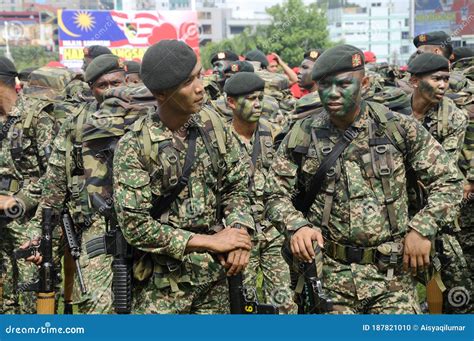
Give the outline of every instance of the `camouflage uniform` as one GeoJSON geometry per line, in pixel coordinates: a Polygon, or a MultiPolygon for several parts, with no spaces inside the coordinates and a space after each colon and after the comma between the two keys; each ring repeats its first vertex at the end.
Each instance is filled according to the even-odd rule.
{"type": "Polygon", "coordinates": [[[340,139],[341,133],[332,125],[326,112],[314,117],[298,122],[283,141],[272,167],[266,186],[268,218],[279,227],[292,232],[305,225],[321,227],[325,241],[324,284],[334,304],[334,313],[419,313],[414,280],[410,274],[401,272],[401,251],[397,247],[409,227],[432,239],[445,219],[453,216],[453,209],[460,200],[460,176],[454,164],[436,141],[416,121],[404,115],[387,113],[388,109],[378,104],[362,101],[361,112],[352,125],[359,130],[358,135],[346,149],[325,181],[306,217],[294,208],[291,199],[296,194],[297,188],[308,188],[310,180],[318,168],[325,151],[340,139]],[[430,205],[409,221],[408,216],[405,169],[404,162],[411,166],[430,192],[430,205]],[[389,275],[390,265],[386,258],[393,254],[398,260],[393,279],[389,275]],[[406,132],[405,139],[394,137],[397,124],[406,132]],[[375,152],[375,145],[369,147],[369,137],[381,152],[375,152]],[[389,139],[383,139],[385,135],[394,135],[389,139]]]}
{"type": "Polygon", "coordinates": [[[220,223],[218,212],[222,209],[227,225],[238,223],[252,229],[254,225],[249,206],[249,199],[247,190],[248,174],[244,164],[240,162],[239,150],[234,139],[219,116],[206,106],[199,113],[192,116],[188,130],[195,129],[199,131],[196,147],[196,160],[187,185],[167,211],[157,221],[151,217],[152,199],[161,196],[175,185],[184,162],[188,141],[180,138],[163,125],[156,113],[137,122],[132,132],[127,133],[119,142],[114,159],[114,194],[117,216],[125,237],[131,245],[146,253],[134,264],[134,277],[141,282],[134,284],[134,296],[133,313],[224,313],[229,311],[228,291],[225,279],[225,270],[209,252],[184,254],[188,240],[196,233],[211,234],[213,226],[220,223]]]}
{"type": "Polygon", "coordinates": [[[3,295],[0,309],[1,313],[32,313],[35,309],[35,300],[32,293],[21,292],[18,287],[19,283],[29,282],[35,272],[35,267],[29,263],[14,260],[12,251],[36,233],[23,226],[36,207],[41,191],[40,178],[45,171],[47,162],[48,150],[55,132],[55,122],[50,113],[52,109],[52,103],[24,95],[20,95],[6,122],[3,122],[2,134],[6,135],[1,142],[0,163],[1,195],[14,195],[23,210],[12,209],[4,212],[0,244],[0,272],[3,283],[3,295]],[[15,219],[9,223],[11,218],[15,219]]]}
{"type": "Polygon", "coordinates": [[[245,271],[245,285],[251,287],[257,287],[257,276],[260,271],[263,275],[262,291],[266,301],[278,307],[280,313],[289,314],[297,312],[297,308],[292,299],[289,268],[281,254],[281,249],[285,238],[264,216],[264,186],[274,154],[274,150],[272,146],[273,135],[270,123],[261,118],[251,141],[246,141],[232,128],[235,137],[239,145],[241,154],[245,156],[250,176],[249,188],[251,203],[251,207],[257,231],[253,236],[252,241],[253,246],[249,263],[245,271]],[[254,153],[254,147],[261,148],[254,153]],[[260,139],[256,145],[256,138],[260,139]]]}

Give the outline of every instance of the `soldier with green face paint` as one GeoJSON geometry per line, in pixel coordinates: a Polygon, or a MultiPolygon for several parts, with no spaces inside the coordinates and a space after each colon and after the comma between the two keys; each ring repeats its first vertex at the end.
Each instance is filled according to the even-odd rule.
{"type": "Polygon", "coordinates": [[[227,78],[225,72],[232,63],[239,60],[238,55],[233,52],[229,50],[223,50],[225,51],[220,51],[212,55],[211,59],[212,69],[213,70],[212,74],[204,77],[203,80],[204,88],[208,97],[208,100],[217,100],[222,94],[222,90],[225,82],[227,78]]]}
{"type": "Polygon", "coordinates": [[[362,51],[351,45],[340,45],[325,51],[316,61],[313,73],[324,109],[322,113],[298,122],[284,139],[272,164],[265,189],[267,194],[266,209],[268,218],[278,227],[289,231],[291,252],[300,260],[310,262],[315,256],[313,241],[324,247],[323,282],[329,299],[333,300],[333,313],[351,314],[358,313],[384,313],[411,314],[420,312],[415,289],[417,284],[408,270],[414,274],[430,264],[431,241],[444,220],[453,216],[455,206],[460,200],[461,177],[453,162],[441,146],[419,123],[407,116],[389,111],[384,105],[361,100],[362,92],[369,84],[364,69],[364,57],[362,51]],[[411,167],[429,190],[429,206],[409,220],[408,216],[405,167],[411,167]]]}
{"type": "Polygon", "coordinates": [[[234,75],[225,84],[224,91],[227,96],[227,105],[233,111],[232,131],[238,142],[243,161],[247,164],[250,180],[248,186],[250,195],[252,212],[256,227],[256,232],[252,238],[253,246],[248,267],[244,273],[245,277],[244,284],[250,287],[257,287],[257,273],[263,273],[262,291],[266,301],[278,307],[280,312],[285,314],[296,313],[296,306],[292,301],[290,282],[289,269],[281,254],[284,237],[264,216],[264,204],[263,191],[266,177],[273,159],[274,151],[273,144],[274,130],[269,122],[262,117],[262,108],[264,81],[254,73],[241,72],[234,75]]]}
{"type": "MultiPolygon", "coordinates": [[[[411,62],[408,66],[408,71],[411,75],[410,81],[414,89],[411,99],[412,114],[433,136],[443,147],[453,161],[457,164],[463,146],[468,119],[465,111],[458,108],[453,101],[445,95],[449,85],[450,72],[449,61],[442,56],[430,53],[423,53],[411,62]]],[[[444,263],[441,272],[441,277],[446,288],[444,295],[444,313],[460,313],[469,311],[469,303],[462,306],[451,306],[448,298],[451,290],[455,290],[459,287],[464,287],[467,291],[472,291],[472,283],[470,278],[466,276],[468,270],[461,246],[456,238],[459,231],[457,221],[446,220],[439,237],[443,245],[443,254],[450,257],[450,261],[444,263]]]]}

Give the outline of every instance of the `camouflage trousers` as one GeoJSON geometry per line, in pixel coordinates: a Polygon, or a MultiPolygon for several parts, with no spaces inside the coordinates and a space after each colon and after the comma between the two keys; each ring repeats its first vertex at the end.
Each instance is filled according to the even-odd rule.
{"type": "Polygon", "coordinates": [[[35,237],[23,228],[22,224],[16,221],[12,221],[4,225],[0,225],[0,280],[3,284],[3,292],[0,298],[0,314],[30,314],[36,312],[36,297],[35,293],[22,290],[21,285],[31,282],[36,274],[36,266],[23,260],[15,260],[12,252],[25,242],[35,237]]]}
{"type": "Polygon", "coordinates": [[[410,274],[404,273],[399,270],[391,280],[386,280],[386,272],[381,272],[376,266],[371,264],[363,265],[354,263],[349,265],[345,265],[326,256],[324,259],[323,276],[324,286],[328,296],[333,302],[334,307],[331,314],[419,314],[421,312],[416,291],[416,285],[415,281],[410,274]]]}
{"type": "Polygon", "coordinates": [[[190,285],[189,283],[179,283],[179,288],[173,288],[169,286],[163,288],[159,288],[155,285],[154,276],[144,282],[134,285],[132,314],[230,314],[228,283],[225,277],[214,282],[205,283],[197,286],[190,285]]]}
{"type": "Polygon", "coordinates": [[[114,258],[110,255],[100,255],[90,259],[85,251],[85,242],[104,233],[105,229],[105,222],[102,220],[98,220],[86,231],[82,235],[83,246],[80,261],[83,276],[87,292],[85,295],[80,292],[77,277],[74,284],[73,299],[73,303],[77,304],[80,314],[109,314],[113,313],[112,300],[112,281],[113,275],[111,265],[114,258]]]}
{"type": "Polygon", "coordinates": [[[253,288],[259,287],[258,279],[261,272],[263,279],[261,287],[263,296],[266,303],[274,305],[278,307],[281,314],[297,314],[297,307],[292,298],[293,293],[290,287],[290,276],[289,267],[281,255],[281,251],[284,240],[284,235],[280,234],[275,227],[271,226],[263,232],[257,233],[253,236],[252,244],[253,244],[249,263],[244,273],[244,285],[253,288]]]}

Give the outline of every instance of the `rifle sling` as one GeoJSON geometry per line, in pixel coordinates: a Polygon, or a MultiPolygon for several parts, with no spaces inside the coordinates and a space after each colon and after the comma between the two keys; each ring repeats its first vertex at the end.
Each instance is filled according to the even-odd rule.
{"type": "Polygon", "coordinates": [[[196,146],[198,131],[197,127],[193,126],[189,128],[188,147],[186,154],[182,173],[178,180],[178,182],[173,189],[170,194],[160,197],[154,198],[152,202],[152,207],[150,211],[150,215],[156,220],[159,220],[162,214],[168,210],[170,206],[176,199],[183,189],[186,187],[189,180],[196,157],[196,146]]]}
{"type": "Polygon", "coordinates": [[[333,149],[329,155],[325,158],[312,178],[309,190],[305,193],[304,199],[301,205],[298,209],[304,214],[307,214],[316,197],[317,193],[321,190],[322,184],[327,173],[334,165],[337,160],[342,153],[353,140],[357,137],[358,133],[357,129],[352,126],[350,126],[343,134],[342,138],[334,145],[333,149]]]}

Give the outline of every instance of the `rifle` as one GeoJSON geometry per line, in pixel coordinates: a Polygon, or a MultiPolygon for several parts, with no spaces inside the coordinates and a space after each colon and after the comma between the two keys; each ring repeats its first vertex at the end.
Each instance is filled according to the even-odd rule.
{"type": "Polygon", "coordinates": [[[310,263],[296,261],[293,256],[287,244],[286,243],[282,249],[282,256],[290,266],[291,286],[298,296],[298,314],[320,314],[332,311],[333,309],[333,302],[327,295],[323,288],[322,274],[323,256],[321,248],[316,243],[315,250],[315,259],[310,263]]]}
{"type": "Polygon", "coordinates": [[[34,282],[20,285],[24,291],[33,291],[37,293],[37,314],[55,314],[55,287],[59,280],[59,275],[55,269],[53,261],[52,243],[53,221],[53,208],[45,207],[42,212],[42,232],[41,241],[38,246],[31,246],[27,249],[19,249],[14,251],[14,258],[16,259],[27,258],[39,251],[43,258],[39,268],[39,278],[34,282]]]}
{"type": "Polygon", "coordinates": [[[230,308],[231,314],[278,314],[278,308],[272,305],[268,304],[262,304],[258,303],[256,292],[254,288],[250,289],[243,286],[243,276],[240,272],[239,274],[227,277],[228,281],[230,301],[230,308]]]}
{"type": "Polygon", "coordinates": [[[132,298],[132,270],[133,260],[132,249],[125,239],[119,226],[112,206],[109,206],[102,197],[97,193],[92,193],[92,206],[104,215],[108,221],[110,229],[103,236],[92,239],[86,243],[86,250],[90,258],[103,254],[108,254],[113,256],[112,268],[113,274],[112,285],[114,311],[118,314],[128,314],[131,312],[132,298]]]}
{"type": "Polygon", "coordinates": [[[63,233],[66,239],[69,248],[65,251],[64,258],[64,271],[65,275],[64,294],[64,314],[72,314],[72,308],[71,299],[74,280],[74,273],[77,273],[79,282],[80,289],[82,294],[86,294],[87,292],[82,273],[79,260],[81,252],[80,246],[75,232],[74,223],[67,207],[65,205],[61,214],[63,233]]]}

